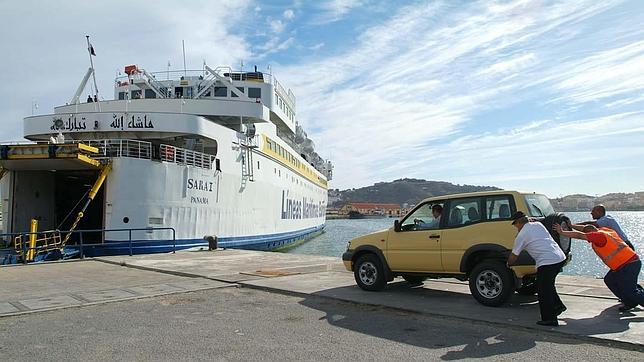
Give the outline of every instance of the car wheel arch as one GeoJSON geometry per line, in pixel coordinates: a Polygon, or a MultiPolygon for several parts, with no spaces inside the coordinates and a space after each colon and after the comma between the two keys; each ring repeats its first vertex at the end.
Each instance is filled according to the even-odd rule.
{"type": "Polygon", "coordinates": [[[489,259],[506,260],[510,252],[507,248],[499,244],[487,243],[483,243],[474,245],[467,249],[463,255],[460,265],[460,271],[468,274],[481,259],[489,259]]]}
{"type": "Polygon", "coordinates": [[[386,281],[392,281],[394,278],[394,276],[381,249],[371,245],[363,245],[356,248],[353,254],[352,259],[352,263],[355,267],[355,262],[362,256],[366,254],[373,254],[377,256],[382,264],[384,271],[386,281]]]}

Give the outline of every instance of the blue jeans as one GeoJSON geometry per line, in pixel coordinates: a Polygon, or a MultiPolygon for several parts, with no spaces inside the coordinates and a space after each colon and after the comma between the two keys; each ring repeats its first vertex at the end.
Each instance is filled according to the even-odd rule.
{"type": "Polygon", "coordinates": [[[603,279],[607,287],[612,291],[614,295],[621,299],[624,305],[633,307],[639,305],[637,304],[644,306],[644,289],[638,285],[638,279],[642,263],[639,259],[626,264],[616,271],[610,270],[603,279]]]}

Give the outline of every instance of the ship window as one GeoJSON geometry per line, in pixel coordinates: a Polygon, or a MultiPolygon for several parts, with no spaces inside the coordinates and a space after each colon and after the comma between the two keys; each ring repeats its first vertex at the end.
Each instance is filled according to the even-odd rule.
{"type": "Polygon", "coordinates": [[[215,87],[214,90],[214,96],[217,97],[227,97],[227,88],[225,87],[215,87]]]}
{"type": "Polygon", "coordinates": [[[156,92],[154,90],[150,89],[145,89],[145,98],[156,98],[156,92]]]}
{"type": "Polygon", "coordinates": [[[185,97],[188,98],[192,98],[193,96],[193,87],[185,87],[185,97]]]}
{"type": "Polygon", "coordinates": [[[248,97],[253,98],[261,98],[261,88],[253,88],[249,87],[248,90],[248,97]]]}
{"type": "Polygon", "coordinates": [[[119,92],[118,99],[121,100],[125,100],[126,98],[126,92],[119,92]]]}
{"type": "Polygon", "coordinates": [[[183,94],[183,87],[175,87],[175,98],[182,98],[183,94]]]}
{"type": "Polygon", "coordinates": [[[142,97],[142,93],[141,90],[134,90],[132,91],[131,92],[131,99],[140,99],[142,97]]]}
{"type": "MultiPolygon", "coordinates": [[[[244,93],[244,87],[237,87],[238,90],[242,93],[244,93]]],[[[237,95],[235,95],[235,94],[231,92],[231,97],[237,97],[237,95]]]]}

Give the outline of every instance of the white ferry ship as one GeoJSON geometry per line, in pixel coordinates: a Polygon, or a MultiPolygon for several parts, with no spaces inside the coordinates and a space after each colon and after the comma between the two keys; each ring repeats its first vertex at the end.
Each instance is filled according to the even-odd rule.
{"type": "Polygon", "coordinates": [[[24,119],[24,136],[30,143],[0,145],[0,193],[2,197],[3,239],[18,249],[33,247],[77,248],[84,243],[83,255],[107,255],[161,252],[207,245],[208,236],[215,237],[220,247],[266,250],[285,248],[314,235],[324,229],[327,200],[327,183],[332,177],[332,164],[315,153],[314,145],[297,121],[296,97],[271,74],[254,71],[235,71],[227,66],[193,71],[149,72],[135,65],[125,66],[125,75],[115,80],[113,101],[83,97],[94,68],[89,68],[69,103],[55,108],[53,114],[31,116],[24,119]]]}

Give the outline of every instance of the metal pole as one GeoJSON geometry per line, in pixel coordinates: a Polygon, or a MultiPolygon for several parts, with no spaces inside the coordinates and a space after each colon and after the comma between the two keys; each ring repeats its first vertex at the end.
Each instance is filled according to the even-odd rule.
{"type": "Polygon", "coordinates": [[[96,93],[96,101],[98,109],[99,113],[100,111],[100,106],[98,94],[99,94],[95,77],[95,70],[93,64],[92,53],[91,51],[92,47],[89,40],[89,35],[86,35],[87,44],[88,48],[88,52],[90,60],[90,65],[91,65],[94,88],[96,93]]]}
{"type": "Polygon", "coordinates": [[[81,229],[79,237],[80,239],[80,259],[82,259],[84,258],[83,247],[83,232],[81,229]]]}
{"type": "Polygon", "coordinates": [[[176,249],[176,235],[174,227],[172,230],[173,238],[173,253],[175,253],[176,249]]]}
{"type": "Polygon", "coordinates": [[[183,59],[184,67],[184,77],[187,76],[186,64],[185,49],[185,42],[186,41],[182,40],[183,59]]]}
{"type": "MultiPolygon", "coordinates": [[[[27,247],[26,237],[24,238],[22,238],[22,248],[23,250],[22,255],[24,265],[25,264],[27,264],[27,252],[26,245],[27,247]]],[[[22,234],[22,236],[27,236],[24,234],[22,234]]]]}

